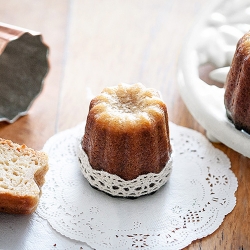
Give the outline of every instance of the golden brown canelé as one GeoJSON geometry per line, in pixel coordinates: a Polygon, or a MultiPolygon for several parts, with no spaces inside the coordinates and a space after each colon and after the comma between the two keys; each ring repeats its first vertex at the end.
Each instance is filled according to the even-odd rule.
{"type": "Polygon", "coordinates": [[[163,169],[170,158],[172,150],[170,144],[168,118],[167,110],[166,106],[159,96],[158,92],[153,89],[147,88],[139,83],[133,85],[121,84],[117,86],[105,88],[100,95],[96,97],[91,101],[85,129],[85,133],[82,140],[82,147],[88,157],[91,167],[96,170],[102,170],[117,175],[125,180],[131,180],[143,174],[154,173],[159,173],[163,169]]]}
{"type": "Polygon", "coordinates": [[[225,85],[225,91],[224,100],[226,111],[228,117],[233,123],[238,130],[244,130],[250,134],[250,32],[248,32],[238,41],[235,53],[232,62],[229,73],[228,73],[225,85]]]}

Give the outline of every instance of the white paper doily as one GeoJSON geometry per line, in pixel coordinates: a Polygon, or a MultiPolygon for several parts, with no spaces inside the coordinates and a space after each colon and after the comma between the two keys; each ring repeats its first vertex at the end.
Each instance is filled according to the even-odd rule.
{"type": "Polygon", "coordinates": [[[47,175],[46,182],[43,188],[43,192],[37,212],[41,216],[47,220],[55,230],[72,239],[85,242],[92,247],[99,250],[106,249],[180,249],[190,244],[193,240],[207,236],[218,228],[227,214],[231,212],[236,203],[235,192],[237,188],[237,179],[230,169],[230,162],[227,156],[219,150],[213,147],[211,143],[202,135],[195,131],[170,123],[171,142],[174,146],[175,152],[172,172],[166,185],[153,194],[134,199],[115,198],[92,188],[81,172],[77,154],[78,146],[84,131],[84,122],[76,127],[57,134],[48,140],[44,147],[50,158],[50,170],[47,175]]]}
{"type": "Polygon", "coordinates": [[[3,250],[77,250],[89,250],[90,248],[84,243],[77,241],[71,240],[57,232],[50,226],[48,222],[39,216],[35,212],[31,215],[16,215],[0,213],[0,249],[3,250]]]}

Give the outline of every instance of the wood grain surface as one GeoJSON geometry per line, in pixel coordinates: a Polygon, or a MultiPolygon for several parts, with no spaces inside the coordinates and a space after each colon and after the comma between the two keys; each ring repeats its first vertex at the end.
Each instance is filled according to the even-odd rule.
{"type": "MultiPolygon", "coordinates": [[[[50,47],[49,59],[50,63],[50,70],[45,80],[43,91],[33,104],[27,115],[10,124],[4,122],[0,123],[0,137],[10,139],[18,143],[23,143],[36,149],[41,149],[46,141],[53,135],[58,132],[74,126],[86,119],[90,99],[97,94],[105,87],[124,82],[128,83],[141,82],[148,87],[154,87],[161,91],[162,96],[168,107],[169,119],[176,124],[191,128],[204,133],[204,129],[196,122],[187,109],[178,93],[177,78],[178,59],[185,40],[198,15],[208,6],[210,0],[191,0],[187,1],[179,0],[79,0],[21,0],[0,0],[0,21],[41,32],[45,43],[50,47]]],[[[238,178],[239,186],[236,193],[237,204],[234,210],[226,217],[219,229],[209,236],[195,241],[185,249],[191,250],[196,249],[250,249],[250,205],[249,201],[250,195],[250,160],[221,144],[213,144],[227,154],[231,161],[233,171],[238,178]]]]}

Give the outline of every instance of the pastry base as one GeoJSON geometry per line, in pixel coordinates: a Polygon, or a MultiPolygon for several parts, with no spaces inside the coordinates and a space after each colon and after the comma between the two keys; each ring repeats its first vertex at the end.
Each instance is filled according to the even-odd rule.
{"type": "Polygon", "coordinates": [[[87,179],[91,186],[112,196],[119,197],[134,198],[150,194],[156,191],[161,187],[169,180],[170,174],[172,170],[173,158],[173,151],[170,158],[166,165],[160,173],[150,173],[138,176],[136,179],[126,181],[118,176],[107,172],[93,169],[90,164],[87,155],[84,151],[80,144],[79,149],[79,158],[81,170],[85,178],[87,179]]]}

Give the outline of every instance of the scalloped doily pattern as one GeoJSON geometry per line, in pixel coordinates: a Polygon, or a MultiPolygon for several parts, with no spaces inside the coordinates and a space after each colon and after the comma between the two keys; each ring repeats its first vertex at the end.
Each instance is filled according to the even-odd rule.
{"type": "Polygon", "coordinates": [[[214,232],[220,225],[227,214],[231,212],[236,203],[235,192],[237,188],[237,179],[230,169],[230,161],[224,153],[217,149],[202,135],[195,131],[170,123],[171,142],[175,150],[172,171],[168,181],[165,185],[152,195],[148,195],[133,199],[115,198],[92,188],[82,174],[78,157],[78,149],[84,130],[84,122],[76,127],[57,134],[48,140],[44,147],[50,158],[50,168],[37,212],[41,216],[46,219],[55,230],[68,237],[86,243],[90,246],[99,250],[106,249],[179,249],[189,245],[192,241],[206,236],[214,232]]]}

